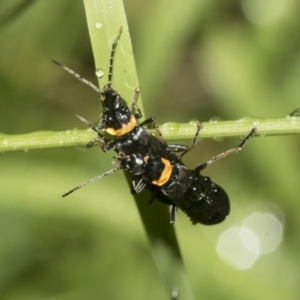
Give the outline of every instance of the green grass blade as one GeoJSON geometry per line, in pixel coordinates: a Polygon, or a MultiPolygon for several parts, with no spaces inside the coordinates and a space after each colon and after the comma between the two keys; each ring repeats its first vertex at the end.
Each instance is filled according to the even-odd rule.
{"type": "MultiPolygon", "coordinates": [[[[108,80],[108,73],[112,43],[121,26],[122,28],[122,33],[117,45],[114,56],[114,65],[112,82],[114,87],[117,87],[118,92],[127,100],[129,105],[134,94],[134,90],[138,87],[138,83],[134,59],[132,52],[132,47],[126,18],[122,1],[88,1],[84,1],[90,37],[94,56],[96,69],[96,73],[100,87],[102,87],[108,80]]],[[[142,107],[142,102],[140,97],[139,102],[139,106],[142,107]]]]}
{"type": "MultiPolygon", "coordinates": [[[[93,49],[97,72],[104,74],[100,79],[100,87],[107,82],[108,65],[111,45],[113,40],[121,26],[123,27],[123,32],[117,47],[115,54],[113,77],[112,84],[125,99],[129,102],[132,97],[134,89],[138,87],[138,83],[135,65],[125,13],[122,1],[119,0],[113,1],[100,0],[98,1],[84,0],[89,30],[93,49]]],[[[153,215],[149,215],[149,208],[147,204],[147,199],[149,195],[142,193],[135,198],[148,236],[153,254],[166,287],[169,298],[175,297],[174,293],[178,291],[183,299],[193,299],[192,293],[187,279],[185,270],[173,226],[168,223],[169,218],[167,208],[162,206],[157,206],[153,215]]],[[[141,99],[139,99],[139,106],[141,106],[141,99]]]]}

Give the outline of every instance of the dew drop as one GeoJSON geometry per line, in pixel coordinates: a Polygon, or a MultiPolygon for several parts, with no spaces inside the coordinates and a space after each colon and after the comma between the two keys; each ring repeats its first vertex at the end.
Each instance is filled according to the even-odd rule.
{"type": "Polygon", "coordinates": [[[192,120],[188,122],[189,124],[193,126],[197,126],[200,122],[197,120],[192,120]]]}
{"type": "Polygon", "coordinates": [[[224,137],[213,137],[213,140],[217,142],[221,142],[224,141],[224,137]]]}
{"type": "Polygon", "coordinates": [[[104,76],[104,72],[103,69],[99,68],[101,69],[96,69],[95,73],[98,78],[100,78],[104,76]]]}
{"type": "Polygon", "coordinates": [[[165,123],[159,127],[162,131],[164,130],[168,131],[166,130],[173,130],[178,129],[178,124],[174,122],[167,122],[169,123],[165,123]]]}
{"type": "Polygon", "coordinates": [[[96,22],[95,25],[96,28],[99,29],[102,27],[102,23],[100,22],[96,22]]]}
{"type": "Polygon", "coordinates": [[[217,123],[223,121],[221,117],[215,116],[216,117],[212,117],[209,121],[211,123],[217,123]]]}
{"type": "Polygon", "coordinates": [[[8,146],[9,143],[7,138],[5,138],[2,142],[2,143],[4,146],[8,146]]]}
{"type": "Polygon", "coordinates": [[[84,146],[77,146],[74,148],[78,150],[79,151],[84,152],[88,149],[84,146]]]}
{"type": "Polygon", "coordinates": [[[171,299],[178,299],[179,295],[179,294],[178,290],[174,289],[171,291],[171,299]]]}

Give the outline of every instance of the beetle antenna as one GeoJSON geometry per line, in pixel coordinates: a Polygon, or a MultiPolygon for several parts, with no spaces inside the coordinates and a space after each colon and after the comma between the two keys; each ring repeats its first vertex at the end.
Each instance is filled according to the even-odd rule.
{"type": "Polygon", "coordinates": [[[103,179],[102,178],[114,173],[115,172],[123,168],[121,166],[117,166],[117,167],[106,172],[91,179],[90,179],[83,183],[77,186],[61,196],[64,197],[65,197],[77,190],[85,186],[101,179],[103,179]]]}
{"type": "Polygon", "coordinates": [[[63,65],[58,62],[54,60],[52,60],[52,62],[59,66],[77,79],[93,89],[96,92],[101,94],[101,90],[96,86],[92,83],[84,78],[79,74],[74,71],[68,67],[64,65],[63,65]]]}

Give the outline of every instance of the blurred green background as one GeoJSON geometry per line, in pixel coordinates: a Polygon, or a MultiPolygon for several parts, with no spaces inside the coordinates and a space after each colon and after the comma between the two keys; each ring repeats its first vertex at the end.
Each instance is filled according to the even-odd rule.
{"type": "MultiPolygon", "coordinates": [[[[115,174],[77,192],[63,200],[60,195],[74,186],[111,168],[112,154],[104,154],[96,148],[84,152],[72,148],[0,154],[1,185],[0,200],[0,299],[166,299],[164,287],[156,268],[135,206],[130,196],[123,174],[115,174]]],[[[193,0],[128,1],[124,3],[129,24],[146,115],[156,117],[159,124],[169,121],[184,122],[195,119],[206,121],[217,116],[225,120],[233,120],[248,116],[267,118],[283,118],[300,105],[300,35],[299,2],[291,0],[262,1],[254,0],[229,1],[193,0]]],[[[240,154],[231,156],[211,166],[204,173],[225,188],[231,199],[232,213],[224,223],[214,227],[192,226],[185,215],[179,211],[176,229],[192,287],[197,299],[299,299],[300,263],[299,255],[300,245],[299,233],[300,225],[299,177],[300,151],[299,136],[254,138],[240,154]],[[261,256],[248,270],[236,270],[221,260],[216,251],[219,235],[232,226],[240,226],[248,215],[257,211],[274,215],[283,227],[283,241],[273,253],[261,256]]],[[[99,96],[51,63],[51,59],[62,61],[96,84],[93,60],[82,1],[67,0],[37,1],[0,1],[0,131],[9,135],[44,130],[63,130],[85,127],[73,116],[77,113],[95,122],[100,114],[99,96]]],[[[223,141],[203,140],[185,159],[187,166],[192,167],[237,144],[240,140],[228,139],[223,141]]],[[[160,204],[154,203],[148,210],[154,210],[160,204]]],[[[273,232],[262,229],[266,236],[273,232]]]]}

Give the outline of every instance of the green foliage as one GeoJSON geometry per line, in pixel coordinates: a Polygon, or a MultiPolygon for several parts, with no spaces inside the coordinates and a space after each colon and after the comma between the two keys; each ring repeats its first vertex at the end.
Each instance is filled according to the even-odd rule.
{"type": "MultiPolygon", "coordinates": [[[[65,199],[59,196],[75,185],[111,168],[112,154],[104,154],[96,148],[83,152],[75,148],[59,148],[40,151],[14,152],[1,154],[0,241],[0,292],[3,299],[162,299],[166,296],[163,284],[153,263],[140,219],[122,174],[115,174],[77,192],[65,199]]],[[[214,129],[219,125],[208,121],[218,115],[224,120],[243,119],[247,126],[237,133],[231,127],[227,133],[242,135],[257,121],[269,131],[279,124],[278,119],[293,125],[293,130],[299,130],[299,119],[285,117],[299,106],[300,57],[299,52],[299,4],[295,1],[288,1],[277,16],[265,23],[256,21],[245,7],[251,2],[192,0],[188,2],[164,0],[160,1],[126,1],[125,5],[142,92],[146,116],[155,116],[159,124],[172,121],[189,130],[185,139],[193,135],[193,126],[188,121],[198,119],[214,129]],[[272,124],[266,123],[272,119],[276,121],[272,124]]],[[[296,136],[254,138],[239,155],[230,157],[211,166],[205,173],[226,189],[231,199],[232,213],[223,224],[210,228],[192,225],[183,213],[179,213],[176,229],[192,287],[197,299],[298,299],[299,265],[299,190],[299,134],[296,136]],[[242,272],[231,269],[222,262],[215,252],[216,237],[231,225],[237,224],[251,211],[259,207],[265,211],[273,211],[284,224],[284,239],[279,249],[268,256],[262,256],[253,268],[242,272]]],[[[83,4],[72,0],[24,1],[1,1],[0,117],[2,134],[19,135],[40,131],[65,131],[80,127],[83,137],[86,128],[74,115],[79,114],[92,121],[97,121],[100,111],[98,95],[52,64],[51,58],[67,65],[96,84],[95,67],[83,4]]],[[[130,101],[137,83],[134,75],[129,74],[133,62],[121,59],[128,46],[124,45],[117,52],[114,85],[130,101]]],[[[221,142],[202,140],[186,159],[187,165],[192,167],[237,144],[238,139],[221,142]]],[[[95,58],[97,67],[107,68],[108,45],[100,44],[101,58],[95,58]]],[[[156,216],[161,204],[155,203],[147,209],[154,220],[169,226],[167,217],[156,216]]],[[[120,25],[116,17],[114,26],[104,38],[110,44],[120,25]]],[[[172,272],[172,265],[162,249],[166,265],[172,272]]],[[[125,27],[120,45],[128,38],[125,27]]],[[[267,12],[275,10],[275,4],[267,12]]],[[[147,204],[147,198],[139,200],[147,204]]],[[[280,134],[278,126],[274,133],[280,134]]]]}

